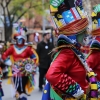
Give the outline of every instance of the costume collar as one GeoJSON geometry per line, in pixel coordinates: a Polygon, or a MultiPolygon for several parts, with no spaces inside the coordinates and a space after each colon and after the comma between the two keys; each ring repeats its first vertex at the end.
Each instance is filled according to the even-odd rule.
{"type": "Polygon", "coordinates": [[[21,54],[27,47],[28,46],[24,46],[20,48],[16,45],[14,45],[14,48],[17,54],[21,54]]]}

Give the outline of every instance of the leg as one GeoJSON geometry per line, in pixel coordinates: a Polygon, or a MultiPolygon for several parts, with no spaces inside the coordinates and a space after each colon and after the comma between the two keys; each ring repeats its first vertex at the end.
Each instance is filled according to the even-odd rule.
{"type": "Polygon", "coordinates": [[[22,77],[22,87],[21,84],[20,84],[19,88],[21,92],[20,91],[20,96],[19,100],[27,100],[27,97],[25,87],[28,81],[28,77],[27,76],[23,76],[25,77],[22,77]]]}
{"type": "Polygon", "coordinates": [[[44,79],[43,81],[45,74],[45,69],[41,68],[39,68],[39,89],[42,90],[44,88],[42,86],[44,82],[44,79]]]}
{"type": "Polygon", "coordinates": [[[17,77],[13,77],[13,87],[15,90],[15,96],[16,100],[19,100],[19,92],[17,88],[15,87],[17,87],[16,84],[19,84],[17,80],[17,77]]]}
{"type": "Polygon", "coordinates": [[[49,69],[44,69],[44,74],[45,72],[44,79],[44,84],[43,85],[47,84],[46,83],[46,79],[45,76],[48,70],[49,69]]]}
{"type": "Polygon", "coordinates": [[[17,89],[17,91],[20,93],[18,94],[26,93],[25,88],[26,85],[28,81],[28,77],[26,76],[24,76],[18,80],[21,80],[19,81],[19,85],[17,89]]]}
{"type": "MultiPolygon", "coordinates": [[[[18,99],[19,97],[23,98],[21,97],[26,97],[25,93],[26,95],[25,87],[28,81],[28,77],[24,77],[26,76],[22,77],[16,77],[18,78],[14,77],[14,83],[16,90],[17,88],[16,98],[18,99]]],[[[19,98],[19,100],[20,100],[20,99],[19,98]]],[[[26,100],[27,100],[27,99],[26,98],[26,100]]]]}

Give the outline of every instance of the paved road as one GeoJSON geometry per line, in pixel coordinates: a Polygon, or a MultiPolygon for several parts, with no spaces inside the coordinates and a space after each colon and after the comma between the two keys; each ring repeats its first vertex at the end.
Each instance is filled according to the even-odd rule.
{"type": "MultiPolygon", "coordinates": [[[[7,86],[7,80],[3,80],[2,86],[3,86],[5,97],[4,95],[3,100],[15,100],[15,98],[12,98],[11,88],[8,84],[7,86]]],[[[35,89],[31,95],[31,96],[28,97],[28,100],[41,100],[42,92],[41,93],[38,89],[38,73],[35,77],[36,83],[37,83],[35,87],[35,89]]]]}

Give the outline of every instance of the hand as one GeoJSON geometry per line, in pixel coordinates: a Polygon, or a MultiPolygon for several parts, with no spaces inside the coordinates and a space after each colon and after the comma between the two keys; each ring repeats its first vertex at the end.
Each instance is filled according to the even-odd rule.
{"type": "Polygon", "coordinates": [[[84,96],[84,92],[81,87],[77,90],[77,92],[73,95],[76,99],[80,99],[84,96]]]}

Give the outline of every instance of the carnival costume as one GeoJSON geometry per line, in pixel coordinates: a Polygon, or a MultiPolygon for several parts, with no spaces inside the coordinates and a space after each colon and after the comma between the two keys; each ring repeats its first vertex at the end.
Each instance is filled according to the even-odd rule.
{"type": "Polygon", "coordinates": [[[92,12],[92,24],[93,22],[92,26],[93,30],[92,30],[91,34],[93,37],[92,44],[91,42],[90,48],[90,52],[87,58],[87,62],[90,68],[92,68],[96,75],[98,86],[98,96],[100,100],[100,1],[98,1],[98,3],[97,1],[95,5],[93,5],[92,12]]]}
{"type": "Polygon", "coordinates": [[[98,95],[97,92],[97,84],[94,73],[91,68],[90,70],[85,60],[83,55],[80,51],[80,47],[82,45],[82,41],[85,35],[86,29],[88,25],[88,21],[86,17],[85,19],[82,3],[82,1],[80,0],[61,0],[58,2],[55,0],[51,0],[50,10],[51,10],[52,17],[54,20],[55,24],[56,24],[60,34],[58,38],[57,45],[58,52],[56,54],[54,58],[46,75],[46,78],[49,83],[45,86],[43,95],[42,100],[48,100],[48,98],[51,100],[93,100],[97,100],[98,95]],[[86,77],[88,74],[89,82],[87,81],[86,77]],[[91,90],[89,90],[89,83],[90,81],[90,86],[91,90]],[[49,93],[50,95],[47,94],[49,93]]]}
{"type": "Polygon", "coordinates": [[[2,87],[2,77],[3,75],[1,67],[0,68],[0,100],[2,100],[2,98],[4,95],[4,93],[2,87]]]}
{"type": "Polygon", "coordinates": [[[34,76],[36,69],[36,64],[38,61],[38,57],[35,51],[32,47],[32,46],[25,45],[26,40],[26,36],[21,34],[22,30],[21,32],[16,34],[15,37],[16,44],[12,44],[4,53],[2,56],[2,58],[5,62],[7,64],[11,65],[11,69],[8,69],[13,72],[11,73],[10,71],[9,76],[12,76],[13,77],[12,81],[12,85],[13,84],[16,91],[16,95],[18,99],[19,100],[27,100],[27,98],[25,94],[27,93],[28,95],[34,88],[34,76]],[[6,58],[8,58],[9,56],[10,60],[6,58]]]}

